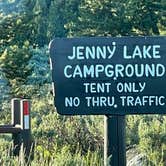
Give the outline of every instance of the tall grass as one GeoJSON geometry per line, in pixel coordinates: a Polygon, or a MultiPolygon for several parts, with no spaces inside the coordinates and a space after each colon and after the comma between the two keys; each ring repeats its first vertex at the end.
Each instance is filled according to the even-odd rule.
{"type": "MultiPolygon", "coordinates": [[[[89,152],[83,155],[81,153],[78,148],[75,154],[72,154],[70,150],[70,147],[63,145],[65,146],[61,148],[63,149],[58,149],[58,147],[55,147],[54,152],[51,153],[41,145],[36,145],[34,149],[34,159],[30,161],[30,165],[33,166],[103,166],[103,157],[100,152],[100,150],[95,151],[97,152],[92,152],[89,150],[87,151],[89,152]]],[[[17,166],[22,165],[26,166],[27,165],[25,160],[22,159],[22,155],[21,153],[20,157],[14,157],[12,154],[12,142],[8,141],[7,142],[4,138],[0,138],[0,165],[3,166],[17,166]]]]}

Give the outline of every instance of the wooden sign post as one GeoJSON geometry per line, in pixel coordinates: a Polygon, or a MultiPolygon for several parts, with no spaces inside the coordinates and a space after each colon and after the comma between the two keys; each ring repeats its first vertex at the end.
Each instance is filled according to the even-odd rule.
{"type": "Polygon", "coordinates": [[[111,166],[126,166],[126,156],[125,132],[125,116],[118,116],[116,115],[112,116],[106,115],[104,118],[104,165],[106,166],[110,165],[111,166]]]}
{"type": "Polygon", "coordinates": [[[111,155],[111,164],[114,166],[121,166],[125,165],[125,119],[125,115],[136,114],[166,114],[166,88],[165,84],[166,80],[166,37],[130,37],[108,38],[94,38],[72,38],[68,39],[64,38],[58,39],[54,39],[50,44],[50,50],[52,69],[53,86],[55,90],[55,103],[58,113],[65,115],[106,115],[106,122],[105,150],[106,158],[111,155]]]}
{"type": "Polygon", "coordinates": [[[30,160],[29,161],[30,157],[32,160],[33,156],[33,151],[34,145],[32,144],[31,131],[31,127],[30,108],[30,100],[26,99],[14,98],[11,101],[11,113],[12,117],[11,124],[5,125],[0,125],[0,134],[3,133],[8,133],[12,134],[13,142],[13,155],[16,156],[20,156],[21,158],[21,163],[19,164],[23,165],[25,164],[24,161],[26,162],[26,165],[29,164],[30,160]]]}

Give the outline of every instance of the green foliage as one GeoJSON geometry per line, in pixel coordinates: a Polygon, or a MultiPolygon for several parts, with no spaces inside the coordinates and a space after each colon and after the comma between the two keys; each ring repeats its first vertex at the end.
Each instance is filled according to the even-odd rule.
{"type": "Polygon", "coordinates": [[[157,35],[166,33],[165,22],[166,17],[164,13],[166,5],[164,0],[157,1],[129,0],[114,1],[104,0],[103,1],[97,0],[80,0],[82,1],[74,0],[64,0],[60,1],[52,0],[54,1],[48,0],[38,1],[30,0],[25,0],[26,12],[32,14],[34,24],[33,29],[35,33],[34,35],[35,43],[39,43],[39,46],[43,46],[48,43],[51,39],[55,37],[90,36],[115,36],[138,35],[157,35]]]}
{"type": "Polygon", "coordinates": [[[131,116],[127,116],[126,121],[126,126],[127,124],[126,129],[126,142],[127,146],[136,145],[139,143],[139,136],[137,130],[138,132],[138,128],[141,118],[142,120],[142,117],[137,115],[129,115],[131,116]]]}
{"type": "Polygon", "coordinates": [[[1,125],[6,124],[10,124],[11,122],[11,107],[9,99],[1,102],[4,102],[1,104],[0,117],[1,119],[0,124],[3,124],[1,125]]]}
{"type": "Polygon", "coordinates": [[[27,76],[30,72],[30,71],[27,67],[28,62],[31,56],[32,56],[30,51],[29,50],[29,43],[27,40],[22,47],[20,47],[17,45],[12,45],[8,47],[6,47],[4,51],[2,53],[0,57],[0,67],[2,71],[6,74],[6,76],[10,82],[11,83],[21,82],[25,81],[25,80],[27,76]]]}
{"type": "Polygon", "coordinates": [[[82,154],[85,154],[89,151],[87,150],[94,151],[99,148],[102,152],[103,146],[103,141],[101,132],[102,128],[99,130],[97,127],[96,129],[97,123],[94,121],[89,117],[63,117],[55,113],[54,112],[53,114],[54,110],[52,106],[52,103],[47,100],[41,98],[39,103],[39,101],[34,100],[33,107],[36,111],[31,115],[34,117],[33,122],[33,130],[35,138],[38,140],[38,143],[48,145],[47,150],[51,151],[52,153],[54,150],[54,145],[56,145],[59,149],[64,146],[62,145],[67,145],[72,153],[75,153],[78,148],[82,154]],[[40,116],[44,114],[46,115],[44,116],[40,116]],[[46,101],[44,103],[43,100],[45,100],[46,101]]]}
{"type": "Polygon", "coordinates": [[[75,3],[76,7],[74,14],[69,14],[70,18],[68,18],[68,22],[65,26],[69,33],[67,34],[70,36],[115,36],[138,35],[158,35],[162,32],[159,30],[162,26],[162,31],[166,31],[165,24],[165,20],[166,18],[164,14],[165,6],[164,0],[159,2],[146,0],[146,1],[135,0],[119,1],[111,1],[105,0],[103,1],[85,0],[79,2],[81,4],[75,3]]]}
{"type": "Polygon", "coordinates": [[[45,48],[37,48],[32,50],[32,53],[33,55],[29,61],[27,66],[32,72],[30,73],[32,74],[27,77],[27,80],[26,84],[35,85],[41,85],[51,83],[51,74],[49,62],[49,58],[48,51],[47,47],[43,47],[45,48]]]}
{"type": "Polygon", "coordinates": [[[1,93],[0,100],[0,108],[2,109],[4,108],[2,108],[6,100],[8,100],[10,97],[10,90],[9,83],[7,79],[8,78],[6,78],[4,73],[0,71],[0,95],[1,93]]]}
{"type": "Polygon", "coordinates": [[[4,13],[0,13],[0,35],[1,33],[0,40],[0,45],[1,51],[3,47],[9,46],[16,45],[19,47],[23,46],[26,41],[29,41],[30,44],[33,45],[35,40],[34,39],[35,31],[33,27],[33,19],[31,13],[29,13],[29,15],[24,13],[20,14],[21,13],[16,13],[5,15],[4,13]]]}
{"type": "Polygon", "coordinates": [[[69,22],[65,25],[66,27],[69,31],[71,36],[110,36],[125,35],[129,34],[131,30],[131,26],[129,20],[127,20],[125,13],[125,1],[111,1],[105,0],[101,2],[101,1],[97,0],[97,1],[90,0],[86,0],[81,2],[78,8],[77,21],[76,19],[74,20],[70,18],[71,21],[69,22]]]}
{"type": "Polygon", "coordinates": [[[136,34],[143,35],[159,35],[160,33],[159,26],[165,26],[164,20],[166,19],[163,13],[165,11],[166,5],[164,1],[146,0],[129,0],[127,6],[128,12],[128,16],[132,22],[133,30],[134,32],[135,30],[136,34]]]}
{"type": "Polygon", "coordinates": [[[42,146],[38,146],[36,151],[38,155],[38,159],[37,162],[33,161],[32,164],[32,165],[34,164],[35,166],[38,165],[45,165],[49,164],[50,165],[54,165],[56,162],[58,166],[93,166],[101,166],[103,165],[103,161],[101,160],[101,156],[102,157],[98,151],[94,152],[88,151],[88,153],[84,156],[78,151],[73,155],[72,155],[68,146],[64,146],[60,149],[59,149],[56,147],[55,146],[54,153],[49,153],[48,150],[44,149],[43,148],[42,146]]]}
{"type": "Polygon", "coordinates": [[[48,22],[47,29],[48,29],[47,32],[47,36],[49,40],[51,40],[55,37],[66,37],[67,35],[67,31],[64,26],[65,25],[67,21],[66,14],[70,14],[65,11],[65,4],[68,4],[68,2],[66,2],[63,0],[59,1],[52,1],[49,8],[48,22]]]}
{"type": "Polygon", "coordinates": [[[154,165],[164,166],[166,163],[166,137],[165,133],[166,127],[166,118],[163,116],[155,116],[151,117],[147,116],[145,118],[141,119],[139,126],[139,130],[138,131],[140,140],[139,145],[140,149],[147,157],[154,165]]]}
{"type": "MultiPolygon", "coordinates": [[[[75,154],[71,154],[71,153],[68,146],[64,146],[60,149],[55,146],[54,147],[54,151],[55,152],[51,153],[46,149],[45,150],[43,146],[36,146],[35,150],[35,154],[36,154],[34,159],[31,163],[32,166],[43,166],[47,165],[54,166],[52,165],[63,166],[102,166],[103,164],[103,160],[101,159],[102,157],[98,151],[94,152],[88,151],[88,153],[87,154],[83,156],[79,151],[79,149],[75,154]]],[[[10,141],[4,141],[4,139],[1,139],[0,150],[2,152],[0,156],[0,164],[3,165],[11,165],[16,166],[21,164],[19,163],[23,163],[25,161],[21,161],[19,158],[15,157],[11,157],[10,152],[11,154],[11,143],[8,142],[10,141]]]]}
{"type": "Polygon", "coordinates": [[[8,142],[12,139],[10,139],[6,136],[2,136],[5,138],[1,138],[0,145],[0,153],[1,151],[0,156],[0,165],[14,164],[14,162],[12,158],[10,156],[12,146],[11,143],[8,142]]]}

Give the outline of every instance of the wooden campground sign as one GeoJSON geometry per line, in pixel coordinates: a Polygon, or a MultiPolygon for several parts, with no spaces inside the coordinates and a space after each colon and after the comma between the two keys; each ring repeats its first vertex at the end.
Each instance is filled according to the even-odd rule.
{"type": "Polygon", "coordinates": [[[166,114],[166,37],[120,37],[118,38],[69,38],[54,39],[50,44],[50,51],[52,63],[52,75],[55,88],[55,103],[58,113],[65,115],[115,115],[138,114],[166,114]]]}

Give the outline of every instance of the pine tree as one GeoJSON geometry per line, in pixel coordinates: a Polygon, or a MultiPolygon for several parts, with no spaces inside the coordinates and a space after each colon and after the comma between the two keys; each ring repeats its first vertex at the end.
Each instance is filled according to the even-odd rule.
{"type": "Polygon", "coordinates": [[[0,110],[4,109],[3,108],[3,103],[5,103],[5,101],[8,101],[10,97],[10,90],[9,83],[6,77],[5,78],[5,74],[1,71],[0,72],[0,110]]]}

